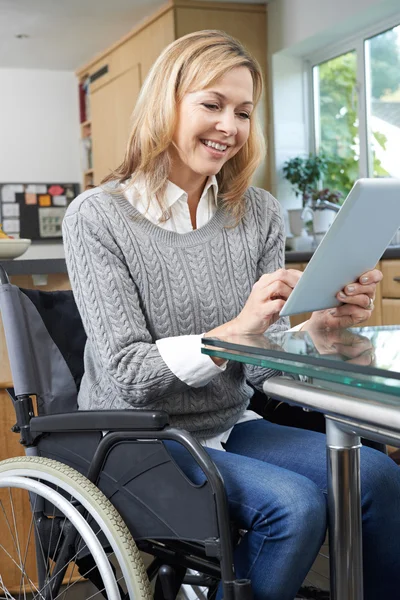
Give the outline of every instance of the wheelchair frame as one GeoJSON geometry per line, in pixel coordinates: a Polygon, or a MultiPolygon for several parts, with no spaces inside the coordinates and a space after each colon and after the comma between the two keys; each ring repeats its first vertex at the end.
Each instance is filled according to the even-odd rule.
{"type": "MultiPolygon", "coordinates": [[[[40,440],[48,434],[65,434],[83,432],[108,432],[101,439],[90,462],[88,470],[84,475],[93,483],[97,484],[106,460],[112,450],[122,443],[129,442],[161,444],[167,440],[179,443],[187,450],[205,475],[214,501],[216,520],[218,535],[201,541],[141,539],[137,542],[139,548],[151,554],[155,557],[148,570],[150,580],[157,573],[160,580],[164,600],[174,600],[176,591],[176,574],[173,567],[183,567],[178,575],[179,587],[182,582],[200,585],[210,583],[209,578],[221,579],[225,600],[252,600],[251,581],[236,579],[233,563],[233,550],[227,498],[222,477],[215,465],[198,441],[189,432],[168,426],[168,416],[165,412],[140,410],[130,411],[111,410],[101,411],[81,411],[41,416],[35,416],[32,398],[35,394],[35,390],[20,394],[7,390],[12,399],[16,415],[16,422],[11,431],[20,434],[20,442],[25,448],[26,456],[35,456],[40,454],[40,440]],[[184,581],[184,572],[187,568],[194,569],[206,576],[188,575],[184,581]]],[[[10,283],[6,272],[0,264],[0,285],[6,285],[10,283]]],[[[171,459],[180,477],[181,473],[175,462],[171,459]]],[[[64,540],[64,545],[70,542],[71,538],[64,540]]],[[[13,364],[10,356],[11,369],[13,373],[13,364]]],[[[161,598],[160,593],[156,598],[161,598]]]]}

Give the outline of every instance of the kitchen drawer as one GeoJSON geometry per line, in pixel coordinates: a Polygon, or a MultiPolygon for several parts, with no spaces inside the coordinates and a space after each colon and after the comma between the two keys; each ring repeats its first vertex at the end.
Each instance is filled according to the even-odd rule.
{"type": "Polygon", "coordinates": [[[381,262],[381,268],[383,275],[382,290],[382,294],[383,298],[400,298],[400,260],[385,260],[381,262]]]}
{"type": "Polygon", "coordinates": [[[382,298],[382,325],[400,325],[400,299],[396,299],[382,298]]]}

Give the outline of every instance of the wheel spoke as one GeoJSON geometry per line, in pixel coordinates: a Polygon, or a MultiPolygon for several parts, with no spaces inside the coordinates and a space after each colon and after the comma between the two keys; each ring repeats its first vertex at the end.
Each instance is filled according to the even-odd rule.
{"type": "Polygon", "coordinates": [[[26,600],[32,596],[35,600],[69,600],[78,594],[74,585],[88,579],[95,587],[87,600],[102,597],[106,590],[109,598],[118,599],[127,597],[125,593],[140,600],[150,600],[151,593],[145,569],[133,540],[122,518],[100,490],[79,473],[57,461],[40,457],[21,457],[0,462],[0,486],[8,496],[0,496],[0,520],[5,519],[5,527],[0,523],[0,529],[6,534],[0,537],[0,552],[11,567],[0,576],[0,600],[26,600]],[[20,504],[20,496],[13,492],[16,488],[28,495],[33,517],[29,520],[22,517],[22,511],[26,509],[26,504],[20,504]],[[9,591],[14,591],[14,598],[9,591]],[[36,565],[34,558],[36,552],[36,565]]]}
{"type": "Polygon", "coordinates": [[[22,563],[22,557],[21,552],[18,532],[15,515],[13,498],[12,497],[11,489],[9,487],[9,492],[10,502],[12,517],[14,528],[16,540],[16,545],[18,556],[20,563],[21,576],[20,581],[20,591],[23,586],[24,599],[26,600],[25,583],[24,585],[25,575],[25,569],[22,563]]]}
{"type": "MultiPolygon", "coordinates": [[[[23,570],[25,571],[25,567],[28,554],[29,546],[31,538],[31,532],[32,534],[34,516],[36,507],[36,503],[37,497],[35,497],[35,501],[32,513],[29,530],[28,535],[28,537],[25,550],[23,566],[23,570]]],[[[30,582],[29,584],[31,588],[31,592],[33,595],[33,590],[30,584],[30,582]]],[[[21,593],[21,587],[20,589],[20,595],[21,593]]],[[[28,580],[29,582],[29,577],[28,576],[28,580]]]]}
{"type": "Polygon", "coordinates": [[[64,592],[63,599],[65,599],[65,594],[67,590],[70,586],[71,581],[74,571],[75,571],[76,563],[74,562],[69,578],[66,589],[64,592]]]}
{"type": "MultiPolygon", "coordinates": [[[[4,506],[3,501],[0,501],[1,508],[4,515],[7,526],[8,529],[15,548],[18,554],[18,547],[15,536],[14,536],[6,510],[4,506]]],[[[8,555],[13,561],[16,565],[21,571],[21,576],[23,572],[22,570],[22,566],[17,564],[17,563],[11,555],[7,552],[8,555]]],[[[9,488],[9,493],[11,500],[11,504],[13,504],[11,493],[11,491],[9,488]]],[[[31,581],[27,577],[32,592],[33,594],[33,590],[31,585],[31,581]]],[[[22,575],[21,577],[21,583],[22,581],[22,575]]]]}
{"type": "MultiPolygon", "coordinates": [[[[93,567],[83,574],[80,574],[80,578],[72,583],[70,587],[73,587],[77,583],[84,580],[90,572],[96,568],[96,563],[93,567]]],[[[76,554],[69,559],[69,564],[74,563],[75,564],[78,557],[81,552],[87,548],[86,543],[75,553],[76,554]]],[[[63,567],[62,565],[57,572],[53,573],[51,577],[47,580],[45,585],[42,591],[44,591],[47,586],[53,581],[56,576],[60,573],[63,567]]],[[[55,600],[61,596],[59,595],[66,592],[64,591],[60,593],[54,598],[51,599],[55,600]]],[[[97,533],[93,532],[97,538],[101,532],[100,529],[97,533]]],[[[114,555],[111,552],[109,556],[114,555]]]]}
{"type": "MultiPolygon", "coordinates": [[[[52,536],[54,524],[55,514],[56,508],[53,504],[53,510],[51,527],[49,539],[50,541],[52,538],[52,536]]],[[[48,562],[50,558],[50,553],[51,545],[49,542],[49,546],[47,556],[47,562],[48,562]]],[[[56,548],[56,549],[53,554],[53,557],[56,553],[56,551],[58,547],[58,542],[56,548]]],[[[58,485],[57,487],[57,492],[58,490],[58,485]]]]}
{"type": "MultiPolygon", "coordinates": [[[[5,596],[5,600],[14,600],[13,596],[10,594],[4,585],[1,575],[0,576],[0,591],[4,592],[5,596]]],[[[3,600],[2,598],[1,600],[3,600]]]]}
{"type": "MultiPolygon", "coordinates": [[[[21,567],[15,560],[7,550],[2,544],[0,544],[0,548],[4,550],[5,554],[8,556],[18,569],[21,569],[21,567]]],[[[41,593],[29,577],[27,575],[27,578],[30,584],[31,587],[32,585],[34,589],[33,593],[36,592],[41,593]]]]}

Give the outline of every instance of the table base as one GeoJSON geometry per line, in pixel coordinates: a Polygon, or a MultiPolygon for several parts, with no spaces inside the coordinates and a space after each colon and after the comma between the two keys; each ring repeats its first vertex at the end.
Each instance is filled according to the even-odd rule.
{"type": "Polygon", "coordinates": [[[355,434],[343,431],[338,423],[326,417],[328,484],[328,502],[331,596],[332,600],[363,600],[362,536],[360,469],[360,437],[355,434]]]}

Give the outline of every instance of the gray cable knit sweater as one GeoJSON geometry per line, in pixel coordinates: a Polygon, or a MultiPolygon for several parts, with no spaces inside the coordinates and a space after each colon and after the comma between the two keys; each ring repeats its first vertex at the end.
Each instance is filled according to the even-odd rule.
{"type": "MultiPolygon", "coordinates": [[[[203,438],[215,435],[233,426],[249,403],[253,391],[246,380],[259,387],[274,371],[232,362],[204,387],[194,388],[179,380],[170,370],[160,356],[155,341],[164,337],[204,333],[236,317],[244,305],[254,284],[263,273],[273,272],[284,265],[284,236],[279,204],[268,192],[250,187],[246,193],[247,214],[236,228],[222,206],[205,226],[185,234],[179,234],[158,227],[143,217],[123,196],[96,188],[83,193],[71,203],[63,223],[63,233],[68,270],[74,294],[88,338],[85,350],[85,371],[79,395],[80,409],[163,409],[169,413],[171,424],[184,428],[203,438]]],[[[289,328],[287,320],[282,318],[269,329],[276,331],[289,328]]]]}

